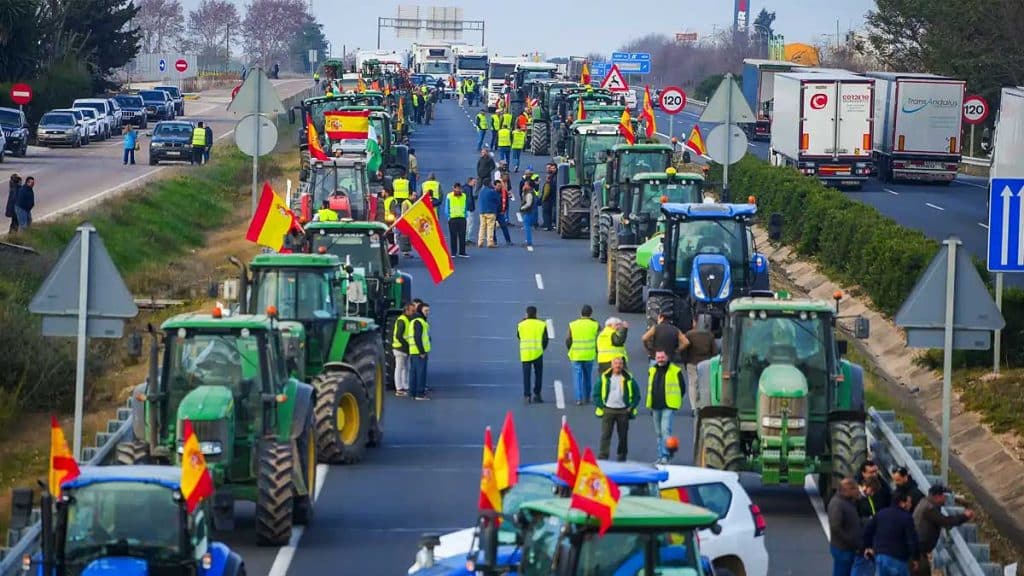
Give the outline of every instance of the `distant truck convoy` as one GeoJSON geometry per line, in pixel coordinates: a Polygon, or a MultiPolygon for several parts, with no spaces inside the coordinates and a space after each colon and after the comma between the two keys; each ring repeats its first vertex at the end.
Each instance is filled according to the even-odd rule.
{"type": "Polygon", "coordinates": [[[417,43],[412,45],[410,67],[413,74],[424,74],[430,76],[432,82],[442,79],[447,83],[448,77],[453,74],[452,47],[447,44],[425,44],[417,43]]]}
{"type": "Polygon", "coordinates": [[[872,153],[873,147],[874,79],[842,72],[826,73],[793,73],[774,74],[773,109],[771,128],[771,162],[775,165],[796,167],[803,174],[816,177],[827,184],[860,188],[873,171],[872,153]]]}
{"type": "Polygon", "coordinates": [[[965,81],[930,74],[869,72],[864,75],[875,80],[875,99],[873,157],[880,179],[885,182],[904,180],[919,180],[951,183],[956,177],[961,159],[962,112],[965,89],[965,81]]]}
{"type": "Polygon", "coordinates": [[[487,107],[493,111],[496,107],[506,85],[506,79],[514,74],[517,64],[528,62],[528,58],[521,56],[495,56],[490,58],[489,57],[486,92],[486,97],[487,107]]]}
{"type": "Polygon", "coordinates": [[[461,78],[473,77],[476,78],[483,78],[488,73],[488,61],[487,48],[482,46],[460,45],[452,45],[453,63],[456,77],[461,78]]]}
{"type": "Polygon", "coordinates": [[[769,140],[771,135],[772,101],[774,90],[774,77],[776,73],[798,70],[804,66],[792,62],[771,60],[745,59],[742,78],[742,92],[748,104],[755,115],[757,121],[752,125],[745,125],[750,140],[769,140]]]}

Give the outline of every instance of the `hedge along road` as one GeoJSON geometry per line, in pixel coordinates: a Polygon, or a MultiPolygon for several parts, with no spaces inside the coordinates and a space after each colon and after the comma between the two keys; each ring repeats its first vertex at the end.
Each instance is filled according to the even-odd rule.
{"type": "MultiPolygon", "coordinates": [[[[122,137],[118,136],[102,142],[94,142],[80,149],[31,147],[26,158],[5,157],[3,172],[36,177],[36,204],[33,219],[40,221],[70,211],[81,209],[108,196],[150,179],[171,173],[163,165],[149,166],[149,139],[144,136],[146,131],[140,131],[139,146],[135,166],[122,166],[122,137]]],[[[226,140],[232,134],[236,118],[225,109],[230,100],[230,89],[203,91],[199,100],[186,101],[186,116],[181,119],[209,122],[214,132],[213,156],[217,154],[218,146],[234,146],[233,140],[226,140]]],[[[312,86],[311,79],[272,80],[282,100],[312,86]]],[[[281,130],[280,138],[292,138],[292,130],[281,130]]],[[[156,122],[150,122],[147,131],[153,130],[156,122]]]]}

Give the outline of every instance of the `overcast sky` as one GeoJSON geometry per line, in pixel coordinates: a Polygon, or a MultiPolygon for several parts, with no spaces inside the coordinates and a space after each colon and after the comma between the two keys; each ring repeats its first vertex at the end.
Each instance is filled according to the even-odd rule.
{"type": "MultiPolygon", "coordinates": [[[[543,52],[549,57],[579,55],[591,52],[609,53],[631,39],[651,33],[697,32],[703,35],[731,25],[734,0],[644,0],[640,2],[617,0],[439,0],[418,3],[412,0],[311,0],[314,14],[323,25],[334,54],[340,54],[341,47],[371,49],[376,47],[378,17],[396,17],[398,5],[429,7],[449,6],[462,8],[464,20],[484,20],[486,29],[486,45],[491,53],[516,54],[535,50],[543,52]]],[[[863,27],[864,14],[875,6],[874,0],[844,0],[840,2],[824,2],[820,0],[750,0],[751,21],[763,7],[776,13],[775,31],[785,36],[787,42],[815,42],[826,34],[835,38],[837,19],[842,33],[863,27]]],[[[389,49],[407,48],[411,41],[396,38],[394,29],[381,29],[381,47],[389,49]]],[[[462,37],[468,43],[479,44],[479,32],[468,32],[462,37]]],[[[200,0],[183,0],[186,10],[197,6],[200,0]]],[[[241,7],[244,0],[234,0],[241,7]]]]}

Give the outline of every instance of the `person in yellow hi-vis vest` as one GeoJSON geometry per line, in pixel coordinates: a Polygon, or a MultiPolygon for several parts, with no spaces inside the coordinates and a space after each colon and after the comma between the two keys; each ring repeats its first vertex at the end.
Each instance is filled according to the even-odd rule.
{"type": "Polygon", "coordinates": [[[685,379],[682,369],[677,365],[671,362],[668,354],[663,350],[658,350],[655,354],[655,365],[649,368],[646,401],[645,407],[652,411],[654,425],[656,434],[659,457],[657,464],[667,464],[673,453],[666,445],[666,441],[672,434],[672,419],[676,411],[681,408],[685,389],[685,379]]]}
{"type": "Polygon", "coordinates": [[[506,126],[503,125],[498,131],[498,140],[499,160],[505,162],[506,164],[510,163],[510,151],[512,143],[512,131],[506,126]]]}
{"type": "Polygon", "coordinates": [[[597,352],[596,340],[601,328],[600,324],[592,318],[593,311],[591,305],[584,305],[581,310],[581,317],[570,322],[565,342],[568,349],[568,357],[573,368],[574,384],[577,407],[590,401],[592,390],[592,378],[597,352]]]}
{"type": "Polygon", "coordinates": [[[525,147],[526,137],[526,131],[517,127],[512,133],[511,150],[511,162],[512,170],[517,173],[519,169],[521,155],[525,147]]]}
{"type": "Polygon", "coordinates": [[[629,422],[636,416],[640,398],[639,387],[634,377],[626,370],[623,357],[617,356],[610,362],[610,368],[602,373],[599,385],[594,389],[593,398],[595,409],[595,415],[601,419],[601,430],[598,459],[608,459],[610,454],[610,442],[613,429],[617,432],[617,461],[626,461],[628,454],[628,442],[629,422]]]}
{"type": "Polygon", "coordinates": [[[417,400],[427,400],[427,373],[428,355],[431,350],[430,329],[428,321],[430,306],[424,302],[419,305],[418,313],[409,321],[406,338],[409,345],[410,367],[410,395],[417,400]]]}
{"type": "Polygon", "coordinates": [[[480,109],[475,118],[475,122],[478,132],[478,144],[477,149],[479,150],[483,148],[484,140],[488,130],[488,119],[485,110],[480,109]]]}
{"type": "Polygon", "coordinates": [[[543,403],[541,394],[543,370],[543,355],[548,343],[547,323],[537,318],[537,308],[529,305],[526,309],[526,318],[517,325],[517,335],[520,345],[520,359],[522,364],[523,378],[523,390],[525,403],[543,403]],[[533,375],[533,383],[531,396],[531,371],[533,375]]]}
{"type": "Polygon", "coordinates": [[[441,205],[441,197],[440,184],[434,173],[429,173],[427,178],[422,185],[422,194],[430,197],[430,200],[435,208],[441,205]]]}
{"type": "Polygon", "coordinates": [[[510,130],[514,128],[513,122],[514,118],[509,108],[504,108],[502,114],[501,127],[510,129],[510,130]]]}
{"type": "Polygon", "coordinates": [[[628,334],[628,323],[616,317],[611,317],[606,320],[604,329],[599,334],[597,338],[597,357],[599,373],[603,373],[610,367],[612,359],[620,356],[628,366],[628,355],[625,345],[628,334]]]}

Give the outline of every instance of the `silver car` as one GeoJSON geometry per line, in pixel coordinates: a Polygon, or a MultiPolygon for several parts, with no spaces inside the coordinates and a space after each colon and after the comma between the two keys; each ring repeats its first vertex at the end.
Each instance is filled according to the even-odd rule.
{"type": "Polygon", "coordinates": [[[77,148],[83,144],[81,129],[76,118],[71,112],[51,111],[41,117],[37,130],[36,137],[37,143],[41,146],[66,145],[77,148]]]}
{"type": "Polygon", "coordinates": [[[81,144],[85,145],[89,144],[92,140],[90,133],[91,131],[89,126],[88,119],[85,114],[81,109],[64,108],[53,110],[53,112],[63,112],[72,114],[76,121],[76,128],[79,133],[81,144]]]}

